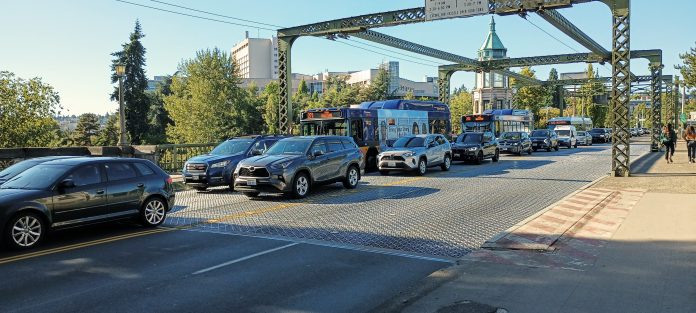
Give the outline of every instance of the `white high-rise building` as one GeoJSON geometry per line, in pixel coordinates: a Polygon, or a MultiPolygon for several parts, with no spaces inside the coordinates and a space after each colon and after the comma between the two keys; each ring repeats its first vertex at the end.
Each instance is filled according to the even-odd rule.
{"type": "Polygon", "coordinates": [[[236,62],[239,67],[239,73],[242,78],[261,79],[278,79],[278,45],[277,36],[270,39],[258,38],[249,38],[247,31],[246,38],[232,48],[231,53],[232,57],[236,62]]]}

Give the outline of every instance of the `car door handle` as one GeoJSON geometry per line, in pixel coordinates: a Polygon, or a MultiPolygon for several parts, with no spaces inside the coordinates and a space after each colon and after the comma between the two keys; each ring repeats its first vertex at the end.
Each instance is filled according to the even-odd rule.
{"type": "Polygon", "coordinates": [[[142,183],[138,183],[137,186],[139,188],[144,187],[144,184],[142,183]]]}
{"type": "Polygon", "coordinates": [[[105,193],[105,190],[104,189],[100,189],[96,191],[96,194],[100,195],[105,193]]]}

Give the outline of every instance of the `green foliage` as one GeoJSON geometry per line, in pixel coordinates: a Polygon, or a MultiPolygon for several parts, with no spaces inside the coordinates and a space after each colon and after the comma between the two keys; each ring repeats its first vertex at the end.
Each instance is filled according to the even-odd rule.
{"type": "Polygon", "coordinates": [[[540,125],[538,128],[544,128],[547,124],[549,119],[557,117],[561,116],[560,115],[560,109],[552,107],[548,107],[541,108],[539,111],[537,124],[540,125]]]}
{"type": "MultiPolygon", "coordinates": [[[[132,144],[140,144],[145,141],[145,137],[149,132],[148,113],[150,109],[149,98],[145,93],[148,81],[145,75],[145,56],[146,50],[140,41],[145,36],[142,32],[139,21],[136,21],[134,31],[130,35],[129,42],[122,44],[122,50],[110,54],[115,57],[111,64],[112,77],[111,75],[112,83],[118,82],[118,77],[115,72],[115,65],[119,63],[125,64],[126,68],[123,84],[123,95],[125,111],[126,128],[132,144]]],[[[111,100],[119,101],[119,91],[117,86],[111,96],[111,100]]]]}
{"type": "Polygon", "coordinates": [[[195,58],[181,63],[179,67],[180,75],[173,77],[171,87],[172,94],[164,98],[164,106],[174,123],[167,128],[166,132],[170,141],[174,143],[196,143],[217,142],[227,138],[244,134],[260,125],[249,125],[255,122],[253,117],[259,114],[258,110],[250,99],[248,92],[239,86],[241,81],[237,74],[236,66],[227,53],[217,48],[212,50],[208,49],[197,52],[195,58]]]}
{"type": "Polygon", "coordinates": [[[90,146],[97,142],[97,137],[100,129],[99,118],[96,114],[92,113],[85,113],[80,116],[77,125],[71,136],[73,140],[73,145],[84,146],[90,146]]]}
{"type": "Polygon", "coordinates": [[[366,88],[362,88],[362,90],[359,90],[360,96],[360,102],[368,101],[372,101],[385,100],[391,96],[389,88],[389,72],[382,66],[378,69],[377,76],[370,83],[366,88]]]}
{"type": "Polygon", "coordinates": [[[415,100],[415,95],[414,95],[412,90],[408,90],[404,96],[403,99],[406,100],[415,100]]]}
{"type": "Polygon", "coordinates": [[[280,88],[278,82],[274,81],[267,85],[263,92],[261,96],[263,107],[262,114],[266,132],[273,134],[280,133],[279,128],[279,114],[280,92],[280,88]]]}
{"type": "Polygon", "coordinates": [[[461,118],[463,115],[472,114],[473,110],[472,94],[471,94],[464,85],[460,88],[455,88],[454,92],[451,96],[449,105],[450,107],[451,121],[452,131],[455,133],[461,133],[461,118]]]}
{"type": "Polygon", "coordinates": [[[119,128],[119,112],[117,111],[112,114],[108,114],[106,122],[102,130],[100,131],[95,143],[96,145],[103,146],[114,146],[118,144],[119,136],[120,135],[119,128]]]}
{"type": "Polygon", "coordinates": [[[171,95],[172,76],[168,76],[163,82],[159,84],[154,92],[148,92],[149,101],[150,105],[147,116],[148,128],[148,132],[143,136],[145,144],[160,144],[167,143],[166,132],[166,128],[173,123],[167,111],[164,107],[164,97],[171,95]]]}
{"type": "Polygon", "coordinates": [[[26,80],[16,77],[12,72],[0,71],[0,148],[40,146],[48,146],[54,139],[58,125],[53,118],[61,110],[59,96],[50,85],[43,83],[39,77],[26,80]]]}
{"type": "Polygon", "coordinates": [[[696,47],[691,47],[690,50],[683,54],[678,54],[684,64],[675,66],[675,68],[680,70],[680,72],[684,79],[686,86],[691,88],[696,87],[696,47]]]}
{"type": "MultiPolygon", "coordinates": [[[[534,115],[535,127],[538,128],[545,126],[539,123],[539,111],[548,101],[548,92],[546,88],[541,86],[525,86],[519,88],[513,97],[513,102],[516,108],[523,108],[530,111],[534,115]]],[[[530,67],[523,67],[519,74],[536,79],[535,73],[530,67]]]]}

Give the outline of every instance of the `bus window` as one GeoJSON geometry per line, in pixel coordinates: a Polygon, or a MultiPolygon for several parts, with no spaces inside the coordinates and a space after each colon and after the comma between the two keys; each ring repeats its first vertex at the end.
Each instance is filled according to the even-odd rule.
{"type": "Polygon", "coordinates": [[[301,125],[302,129],[301,130],[302,135],[307,136],[319,135],[320,122],[306,122],[301,125]]]}
{"type": "Polygon", "coordinates": [[[327,135],[346,136],[348,135],[347,128],[347,124],[345,120],[326,120],[322,122],[322,135],[327,135]]]}
{"type": "Polygon", "coordinates": [[[364,133],[363,124],[362,120],[351,120],[350,131],[351,129],[351,136],[355,141],[359,143],[363,142],[364,138],[364,133]]]}

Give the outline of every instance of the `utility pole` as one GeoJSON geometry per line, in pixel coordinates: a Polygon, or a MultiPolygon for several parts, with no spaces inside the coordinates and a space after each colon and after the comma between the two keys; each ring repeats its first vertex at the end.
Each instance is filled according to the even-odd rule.
{"type": "Polygon", "coordinates": [[[128,144],[127,139],[126,133],[125,118],[125,112],[123,100],[123,78],[125,74],[125,65],[119,63],[115,65],[116,74],[119,79],[119,108],[120,132],[119,141],[118,145],[122,147],[126,146],[128,144]]]}

